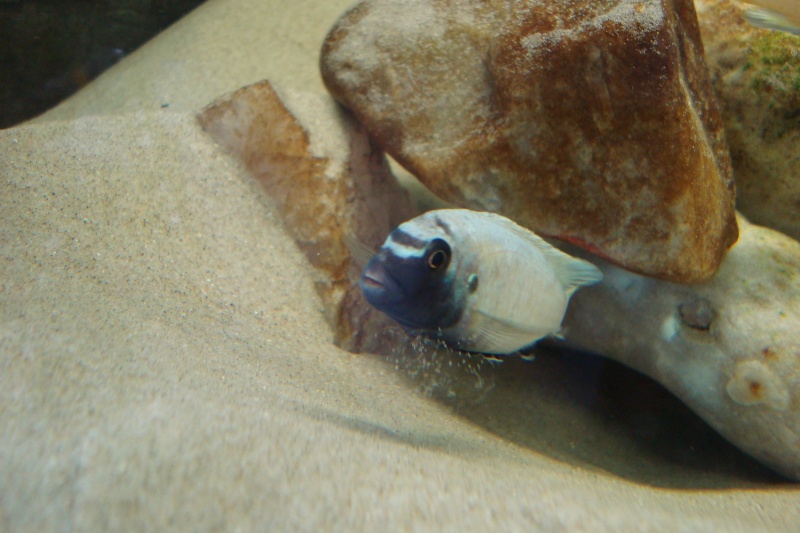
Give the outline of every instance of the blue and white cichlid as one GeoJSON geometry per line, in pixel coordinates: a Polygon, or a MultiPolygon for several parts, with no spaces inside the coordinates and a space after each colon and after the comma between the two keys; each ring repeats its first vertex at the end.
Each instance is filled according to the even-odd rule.
{"type": "Polygon", "coordinates": [[[745,5],[744,18],[749,22],[755,26],[768,29],[782,31],[798,35],[800,35],[800,0],[746,0],[745,5]]]}
{"type": "Polygon", "coordinates": [[[499,215],[460,209],[442,209],[429,212],[402,224],[392,231],[379,251],[366,265],[359,283],[368,302],[409,330],[440,338],[459,349],[490,354],[512,353],[548,335],[558,335],[570,296],[581,286],[594,284],[602,280],[602,273],[592,264],[561,252],[530,231],[499,215]]]}

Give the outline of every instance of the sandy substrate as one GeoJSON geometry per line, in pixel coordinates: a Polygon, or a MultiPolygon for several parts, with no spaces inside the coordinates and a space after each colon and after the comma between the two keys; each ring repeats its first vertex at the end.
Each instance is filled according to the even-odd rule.
{"type": "Polygon", "coordinates": [[[0,133],[0,419],[0,529],[7,531],[84,530],[430,530],[639,530],[661,528],[692,530],[788,530],[800,526],[800,494],[792,484],[754,490],[697,491],[657,489],[563,461],[510,440],[424,396],[400,373],[377,357],[351,355],[334,347],[313,286],[314,274],[282,227],[268,199],[246,173],[199,129],[193,113],[222,93],[266,76],[292,87],[322,90],[316,74],[317,43],[344,5],[301,2],[288,11],[275,3],[252,0],[212,0],[54,111],[31,124],[0,133]]]}
{"type": "Polygon", "coordinates": [[[51,123],[5,131],[0,139],[5,207],[2,214],[2,436],[0,442],[3,530],[122,528],[127,529],[195,528],[374,529],[387,524],[431,530],[524,527],[640,528],[678,518],[686,527],[783,526],[799,523],[796,492],[668,493],[566,465],[508,443],[421,396],[380,360],[339,351],[330,343],[331,333],[322,319],[310,271],[254,183],[201,133],[192,116],[169,111],[51,123]],[[725,508],[725,513],[708,513],[709,506],[725,508]]]}

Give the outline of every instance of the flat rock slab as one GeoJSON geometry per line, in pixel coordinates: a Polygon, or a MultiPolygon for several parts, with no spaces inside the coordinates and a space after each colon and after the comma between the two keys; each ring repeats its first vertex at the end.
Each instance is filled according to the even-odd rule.
{"type": "Polygon", "coordinates": [[[539,233],[575,243],[626,268],[649,275],[677,281],[700,281],[710,277],[737,236],[731,169],[721,123],[706,71],[693,4],[686,0],[613,1],[576,3],[535,1],[447,2],[435,0],[366,0],[345,14],[334,26],[322,47],[321,68],[325,83],[334,96],[352,110],[385,149],[433,191],[455,205],[498,212],[539,233]]]}
{"type": "Polygon", "coordinates": [[[375,250],[393,228],[414,215],[407,194],[391,175],[385,155],[370,139],[362,127],[327,95],[294,91],[279,93],[270,81],[262,81],[219,98],[200,113],[198,118],[205,131],[242,162],[268,193],[281,215],[284,226],[295,239],[319,274],[316,284],[329,323],[335,332],[337,345],[353,351],[385,352],[390,342],[380,334],[392,324],[389,319],[366,304],[357,283],[361,271],[343,242],[346,236],[355,237],[375,250]]]}

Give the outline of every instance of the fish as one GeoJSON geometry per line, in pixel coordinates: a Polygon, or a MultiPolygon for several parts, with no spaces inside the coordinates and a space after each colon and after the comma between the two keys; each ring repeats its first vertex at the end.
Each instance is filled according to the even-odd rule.
{"type": "Polygon", "coordinates": [[[743,4],[745,9],[743,14],[744,18],[751,24],[757,27],[785,32],[796,35],[800,35],[800,0],[749,0],[743,4]]]}
{"type": "Polygon", "coordinates": [[[590,262],[573,257],[559,250],[534,233],[501,215],[464,209],[438,209],[419,216],[396,227],[377,252],[365,265],[358,283],[367,302],[411,332],[440,339],[458,350],[497,355],[514,353],[547,336],[558,336],[569,299],[578,288],[600,282],[603,278],[601,271],[590,262]]]}

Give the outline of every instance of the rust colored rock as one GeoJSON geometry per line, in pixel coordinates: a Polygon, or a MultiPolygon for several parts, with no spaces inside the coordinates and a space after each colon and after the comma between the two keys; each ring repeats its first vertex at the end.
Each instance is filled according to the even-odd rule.
{"type": "Polygon", "coordinates": [[[572,2],[526,1],[365,0],[343,16],[328,35],[322,49],[321,70],[328,89],[361,120],[381,145],[434,192],[455,205],[498,212],[537,232],[577,244],[630,270],[675,281],[694,282],[710,278],[738,234],[734,212],[734,186],[722,126],[707,76],[693,3],[689,0],[572,2]]]}
{"type": "Polygon", "coordinates": [[[357,282],[360,272],[343,243],[343,235],[355,235],[376,250],[391,229],[412,215],[409,200],[392,176],[383,152],[371,142],[361,127],[339,109],[334,102],[322,95],[298,93],[279,94],[269,82],[264,81],[241,89],[216,101],[202,111],[198,118],[204,130],[239,159],[262,186],[276,206],[287,229],[319,273],[317,286],[328,321],[334,330],[337,344],[353,351],[378,351],[384,330],[393,328],[385,316],[368,306],[361,297],[357,282]]]}

